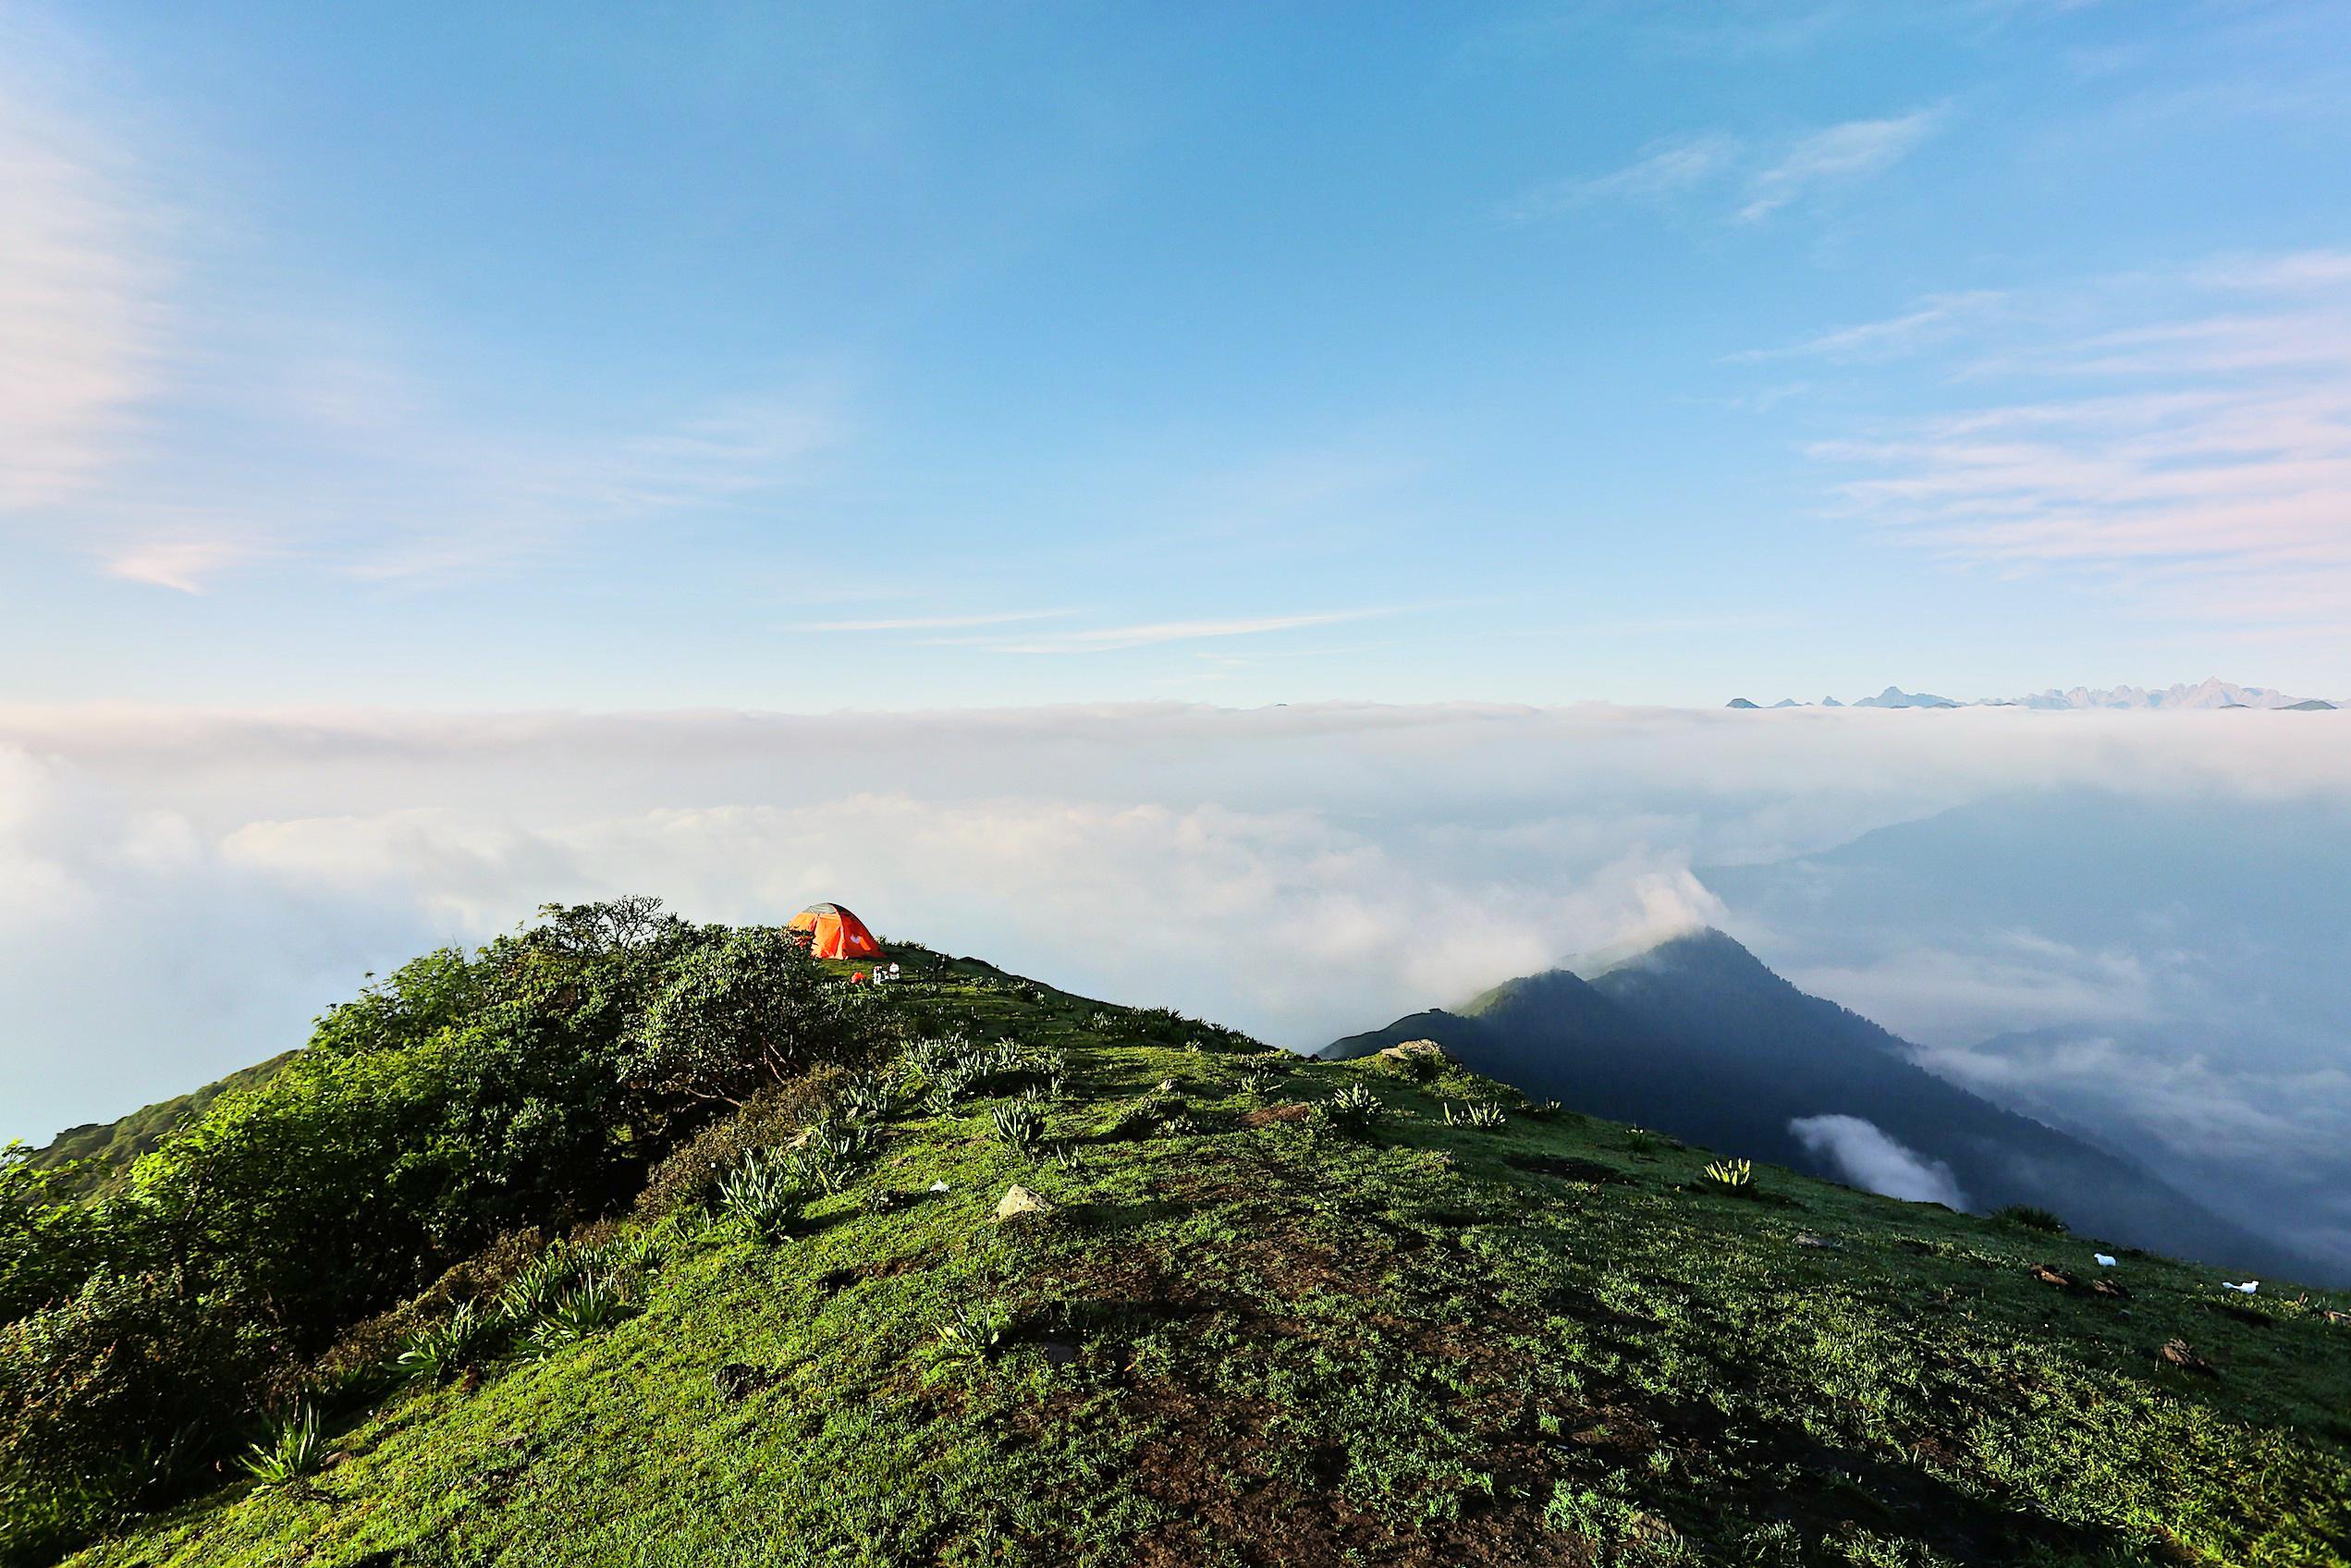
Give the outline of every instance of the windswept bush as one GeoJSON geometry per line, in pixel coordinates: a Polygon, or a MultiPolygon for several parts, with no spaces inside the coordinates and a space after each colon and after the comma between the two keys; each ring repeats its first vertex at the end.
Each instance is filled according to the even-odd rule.
{"type": "MultiPolygon", "coordinates": [[[[813,1068],[863,1059],[883,1030],[867,988],[841,984],[777,932],[695,926],[663,913],[655,900],[546,908],[537,925],[468,956],[450,949],[410,963],[321,1017],[307,1048],[252,1085],[222,1094],[137,1162],[121,1194],[98,1202],[59,1203],[56,1174],[30,1171],[21,1154],[0,1158],[0,1482],[7,1533],[24,1519],[65,1541],[130,1495],[153,1493],[157,1454],[220,1459],[262,1397],[384,1374],[386,1342],[356,1357],[338,1342],[357,1325],[375,1321],[409,1337],[433,1318],[393,1312],[461,1261],[512,1232],[561,1231],[615,1211],[646,1186],[647,1173],[722,1106],[807,1086],[813,1068]]],[[[698,1194],[731,1158],[675,1173],[698,1194]]],[[[418,1343],[427,1361],[446,1365],[448,1348],[418,1343]]],[[[839,1170],[861,1156],[833,1151],[839,1170]]]]}
{"type": "Polygon", "coordinates": [[[865,1056],[880,1032],[871,988],[841,986],[783,930],[762,928],[738,931],[680,960],[645,1017],[641,1043],[628,1063],[632,1077],[660,1094],[692,1101],[721,1102],[741,1107],[755,1094],[819,1060],[847,1060],[865,1056]]]}
{"type": "Polygon", "coordinates": [[[280,1356],[264,1333],[226,1301],[197,1292],[183,1274],[100,1274],[89,1279],[70,1299],[0,1327],[0,1562],[26,1561],[99,1525],[115,1513],[166,1496],[189,1463],[202,1456],[202,1433],[233,1426],[249,1407],[249,1390],[280,1356]]]}
{"type": "Polygon", "coordinates": [[[119,1204],[74,1202],[77,1172],[70,1165],[42,1170],[30,1164],[30,1149],[14,1141],[0,1151],[0,1323],[12,1321],[38,1309],[70,1299],[96,1268],[133,1248],[129,1224],[136,1219],[119,1204]]]}

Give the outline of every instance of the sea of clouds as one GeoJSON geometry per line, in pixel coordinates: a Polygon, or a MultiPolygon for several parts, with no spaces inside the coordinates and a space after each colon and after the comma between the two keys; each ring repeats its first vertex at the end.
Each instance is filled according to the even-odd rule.
{"type": "MultiPolygon", "coordinates": [[[[2151,1096],[2116,1092],[2149,1069],[2112,1034],[2067,1045],[2028,1032],[2092,1023],[2161,1024],[2186,973],[2210,992],[2194,910],[2148,910],[2161,940],[2131,943],[2006,909],[1955,922],[1859,909],[1845,928],[1806,869],[1873,832],[1987,803],[2101,796],[2283,817],[2351,845],[2351,715],[1786,711],[1326,705],[1237,710],[1172,704],[914,714],[198,715],[118,709],[0,710],[0,1138],[114,1115],[299,1043],[318,1010],[422,949],[508,930],[544,902],[649,891],[696,919],[774,921],[819,898],[850,902],[884,933],[973,953],[1090,995],[1180,1007],[1302,1048],[1623,938],[1715,921],[1802,984],[1850,1002],[1929,1047],[1929,1062],[2012,1101],[2048,1095],[2124,1118],[2151,1096]],[[1772,866],[1741,908],[1708,884],[1772,866]]],[[[2242,1043],[2209,1038],[2186,1071],[2216,1116],[2256,1103],[2296,1156],[2328,1138],[2351,1105],[2351,1084],[2312,1073],[2322,1042],[2271,1032],[2242,1043]],[[2259,1089],[2292,1056],[2292,1104],[2259,1089]]],[[[2160,1102],[2189,1124],[2146,1132],[2148,1141],[2220,1137],[2173,1092],[2160,1102]]],[[[2186,898],[2269,898],[2256,869],[2233,891],[2189,877],[2186,898]]],[[[2115,896],[2149,901],[2143,863],[2115,896]]]]}

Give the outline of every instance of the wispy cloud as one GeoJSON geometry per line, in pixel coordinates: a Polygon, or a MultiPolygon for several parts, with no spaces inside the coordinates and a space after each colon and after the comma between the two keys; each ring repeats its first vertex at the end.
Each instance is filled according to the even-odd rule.
{"type": "Polygon", "coordinates": [[[1651,141],[1630,164],[1606,173],[1552,182],[1528,190],[1504,205],[1500,214],[1506,221],[1527,222],[1555,217],[1577,209],[1615,201],[1664,208],[1714,208],[1728,221],[1753,225],[1782,210],[1873,178],[1898,164],[1937,130],[1946,112],[1935,106],[1895,117],[1853,120],[1779,141],[1713,130],[1651,141]]]}
{"type": "Polygon", "coordinates": [[[1793,1120],[1788,1128],[1813,1155],[1829,1162],[1851,1185],[1908,1202],[1932,1202],[1955,1209],[1965,1209],[1966,1199],[1947,1163],[1928,1160],[1868,1121],[1849,1115],[1832,1114],[1793,1120]]]}
{"type": "Polygon", "coordinates": [[[33,100],[11,76],[0,72],[0,510],[19,510],[55,502],[92,484],[129,436],[136,410],[156,388],[162,350],[165,272],[116,153],[96,134],[33,100]]]}
{"type": "Polygon", "coordinates": [[[1651,144],[1632,164],[1606,175],[1561,181],[1528,191],[1506,206],[1503,216],[1514,221],[1535,221],[1588,203],[1611,200],[1654,202],[1677,200],[1713,181],[1735,166],[1744,154],[1745,145],[1738,138],[1717,132],[1666,139],[1651,144]]]}
{"type": "Polygon", "coordinates": [[[1849,121],[1806,136],[1769,165],[1756,172],[1746,182],[1745,200],[1736,214],[1741,222],[1754,222],[1830,188],[1852,183],[1883,172],[1908,155],[1934,131],[1942,111],[1929,108],[1899,117],[1849,121]]]}
{"type": "Polygon", "coordinates": [[[1392,606],[1251,618],[1188,619],[1074,631],[1019,641],[986,644],[995,652],[1025,655],[1062,655],[1104,653],[1160,644],[1252,636],[1367,619],[1401,613],[1392,606]]]}
{"type": "Polygon", "coordinates": [[[2153,319],[2114,321],[2102,291],[1963,324],[1931,302],[1916,313],[1937,341],[1950,339],[1952,385],[2002,386],[2013,395],[1810,444],[1816,460],[1858,472],[1836,489],[1849,509],[1965,566],[2091,574],[2158,612],[2270,631],[2284,623],[2341,634],[2351,621],[2351,266],[2331,252],[2194,268],[2133,295],[2153,319]]]}
{"type": "MultiPolygon", "coordinates": [[[[242,299],[195,247],[199,230],[167,222],[151,162],[153,129],[129,135],[96,89],[56,98],[49,85],[80,79],[70,42],[9,17],[0,23],[0,527],[75,549],[113,578],[192,594],[253,563],[367,581],[422,581],[497,571],[575,538],[579,532],[739,504],[801,483],[846,435],[837,388],[803,379],[705,401],[554,423],[414,374],[398,332],[373,332],[349,312],[306,321],[299,299],[242,299]]],[[[183,202],[235,210],[200,190],[183,202]]],[[[179,169],[173,189],[203,178],[202,169],[179,169]]]]}
{"type": "Polygon", "coordinates": [[[217,574],[248,558],[253,552],[247,546],[227,539],[214,538],[157,539],[128,545],[106,558],[104,569],[112,576],[194,594],[202,594],[217,574]]]}
{"type": "Polygon", "coordinates": [[[1071,612],[1061,610],[1045,610],[974,614],[829,620],[802,623],[788,630],[814,632],[880,632],[965,629],[1028,622],[1062,617],[1071,612]]]}
{"type": "Polygon", "coordinates": [[[1946,340],[1998,308],[2009,296],[1998,290],[1973,290],[1929,296],[1912,308],[1892,317],[1843,326],[1779,349],[1751,349],[1731,356],[1728,362],[1756,362],[1779,359],[1816,357],[1843,361],[1895,357],[1946,340]]]}

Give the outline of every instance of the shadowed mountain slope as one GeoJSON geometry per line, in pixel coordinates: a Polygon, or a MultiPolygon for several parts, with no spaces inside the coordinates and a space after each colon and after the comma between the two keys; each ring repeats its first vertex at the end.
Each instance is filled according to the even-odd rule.
{"type": "Polygon", "coordinates": [[[1833,1150],[1811,1147],[1791,1123],[1825,1115],[1858,1118],[1950,1174],[1976,1210],[2022,1204],[2051,1208],[2080,1230],[2136,1245],[2164,1248],[2246,1270],[2320,1274],[2323,1266],[2215,1215],[2145,1170],[2047,1125],[2003,1109],[1910,1063],[1906,1043],[1855,1012],[1797,990],[1726,935],[1710,929],[1682,936],[1626,958],[1587,964],[1588,978],[1565,968],[1505,983],[1453,1012],[1426,1011],[1325,1047],[1325,1060],[1347,1060],[1412,1037],[1438,1040],[1474,1070],[1591,1113],[1647,1125],[1733,1154],[1772,1160],[1836,1179],[1854,1179],[1833,1150]]]}

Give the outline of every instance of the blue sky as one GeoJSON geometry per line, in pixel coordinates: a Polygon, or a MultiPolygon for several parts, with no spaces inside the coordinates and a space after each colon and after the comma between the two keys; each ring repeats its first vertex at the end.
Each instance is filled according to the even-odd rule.
{"type": "Polygon", "coordinates": [[[1389,6],[394,6],[88,5],[0,13],[0,703],[246,705],[905,707],[1139,698],[1694,702],[1916,686],[1963,695],[2210,675],[2351,697],[2351,18],[2337,6],[1930,0],[1901,5],[1389,6]]]}

